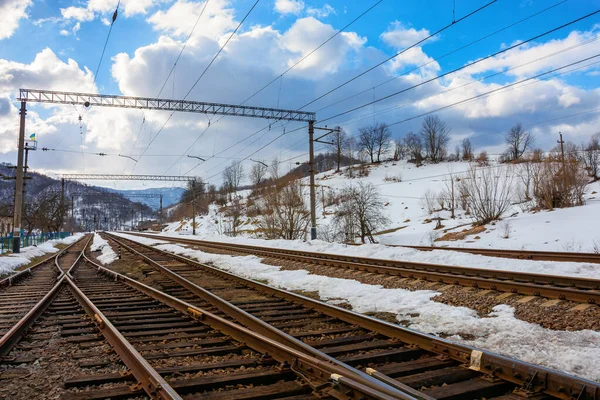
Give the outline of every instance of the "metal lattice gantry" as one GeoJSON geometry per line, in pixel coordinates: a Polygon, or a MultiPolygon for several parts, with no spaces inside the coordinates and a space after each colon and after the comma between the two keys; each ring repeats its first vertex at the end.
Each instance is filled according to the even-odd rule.
{"type": "Polygon", "coordinates": [[[177,181],[179,182],[200,181],[200,178],[188,176],[176,176],[154,175],[124,175],[102,174],[63,174],[61,177],[68,180],[108,180],[151,181],[177,181]]]}
{"type": "Polygon", "coordinates": [[[76,105],[127,108],[199,113],[218,115],[238,116],[277,120],[308,122],[315,121],[316,114],[312,112],[238,105],[213,103],[185,100],[163,99],[114,95],[108,95],[29,89],[20,89],[18,101],[76,105]]]}
{"type": "MultiPolygon", "coordinates": [[[[20,253],[20,233],[21,227],[23,195],[25,132],[26,115],[27,111],[26,106],[28,102],[76,105],[81,105],[85,107],[94,106],[168,111],[257,118],[279,121],[295,121],[308,123],[311,184],[310,190],[311,206],[311,238],[316,240],[316,214],[314,182],[314,153],[313,140],[316,118],[315,112],[227,104],[213,103],[185,100],[162,99],[114,95],[104,95],[93,93],[84,93],[29,89],[20,89],[17,100],[20,101],[20,116],[18,148],[14,208],[13,253],[20,253]]],[[[79,175],[71,174],[62,177],[70,179],[135,180],[181,181],[195,181],[196,178],[184,177],[168,177],[153,175],[140,175],[135,178],[118,175],[79,175]]]]}

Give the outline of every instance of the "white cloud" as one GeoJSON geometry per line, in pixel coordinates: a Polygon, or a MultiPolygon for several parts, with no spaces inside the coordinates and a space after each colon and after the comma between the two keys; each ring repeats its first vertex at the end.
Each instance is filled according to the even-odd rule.
{"type": "MultiPolygon", "coordinates": [[[[430,35],[430,32],[424,28],[417,30],[414,28],[406,28],[400,21],[395,21],[387,31],[381,34],[381,39],[387,44],[395,48],[400,49],[406,48],[424,39],[430,35]]],[[[428,39],[433,41],[434,38],[428,39]]]]}
{"type": "Polygon", "coordinates": [[[335,15],[337,14],[336,10],[331,6],[329,4],[325,4],[323,7],[319,8],[308,7],[306,11],[308,15],[317,17],[318,18],[325,18],[332,14],[335,15]]]}
{"type": "Polygon", "coordinates": [[[32,0],[2,0],[0,3],[0,40],[10,38],[18,27],[20,19],[27,18],[26,9],[32,4],[32,0]]]}
{"type": "MultiPolygon", "coordinates": [[[[93,78],[91,72],[86,69],[82,70],[74,60],[70,59],[65,62],[59,59],[51,49],[47,48],[36,55],[35,59],[30,64],[26,64],[0,59],[0,103],[7,99],[8,107],[0,105],[0,152],[6,152],[14,150],[15,143],[18,130],[18,111],[11,100],[17,93],[18,88],[42,88],[50,90],[77,91],[93,91],[93,78]]],[[[56,122],[50,118],[46,119],[40,118],[36,108],[32,109],[33,105],[29,105],[27,124],[28,132],[35,132],[39,134],[52,134],[57,132],[56,122]]],[[[55,107],[63,112],[66,107],[73,114],[73,106],[55,107]]],[[[70,121],[75,122],[76,118],[72,115],[70,121]]]]}
{"type": "MultiPolygon", "coordinates": [[[[159,11],[153,14],[148,20],[154,29],[178,38],[187,38],[204,6],[205,2],[195,2],[188,0],[177,0],[170,8],[165,11],[159,11]]],[[[212,0],[208,4],[195,30],[192,40],[200,36],[217,39],[227,32],[235,28],[237,24],[234,20],[234,11],[228,0],[212,0]]]]}
{"type": "Polygon", "coordinates": [[[462,71],[462,74],[470,75],[493,71],[500,71],[527,63],[531,64],[506,72],[508,75],[516,77],[530,76],[540,72],[556,68],[591,56],[600,53],[600,26],[596,25],[589,31],[584,32],[576,31],[570,32],[567,37],[560,39],[555,39],[540,43],[530,43],[508,51],[497,56],[483,61],[462,71]],[[552,55],[559,52],[563,53],[552,55]]]}
{"type": "Polygon", "coordinates": [[[71,30],[64,29],[60,30],[59,34],[63,36],[65,36],[76,35],[78,31],[79,31],[81,27],[81,23],[79,22],[77,22],[71,29],[71,30]]]}
{"type": "MultiPolygon", "coordinates": [[[[83,7],[72,6],[60,9],[64,19],[73,19],[79,21],[91,21],[98,15],[102,16],[106,14],[113,14],[118,4],[118,0],[88,0],[87,5],[83,7]]],[[[157,4],[163,3],[166,0],[121,0],[119,7],[119,14],[123,14],[127,18],[139,14],[147,14],[149,10],[157,4]]],[[[105,23],[106,17],[102,17],[103,24],[105,23]]]]}
{"type": "Polygon", "coordinates": [[[66,8],[62,8],[61,11],[62,16],[66,19],[73,19],[79,21],[90,21],[94,19],[94,12],[86,8],[80,7],[71,6],[66,8]]]}
{"type": "Polygon", "coordinates": [[[300,0],[275,0],[275,10],[279,13],[284,14],[299,14],[303,10],[305,6],[304,1],[300,0]]]}

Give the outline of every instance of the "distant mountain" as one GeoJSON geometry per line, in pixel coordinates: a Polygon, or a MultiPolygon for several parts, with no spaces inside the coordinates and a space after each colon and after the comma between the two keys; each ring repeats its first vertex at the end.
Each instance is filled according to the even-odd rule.
{"type": "MultiPolygon", "coordinates": [[[[163,194],[163,209],[179,202],[182,194],[185,190],[184,188],[176,187],[171,188],[150,188],[138,190],[127,190],[105,189],[108,191],[120,194],[127,198],[127,195],[138,194],[163,194]]],[[[139,202],[148,206],[157,211],[159,207],[159,198],[139,198],[131,197],[131,200],[135,202],[139,202]]]]}
{"type": "MultiPolygon", "coordinates": [[[[147,204],[134,204],[141,203],[137,200],[153,200],[151,199],[128,199],[120,193],[115,193],[109,189],[87,185],[74,181],[65,181],[65,207],[68,211],[65,217],[66,229],[71,230],[83,229],[88,230],[95,229],[116,229],[156,218],[156,214],[147,204]]],[[[47,210],[39,207],[40,204],[50,204],[55,198],[60,198],[61,188],[61,181],[30,170],[28,174],[29,178],[25,182],[25,198],[23,210],[23,221],[25,229],[28,229],[28,224],[34,226],[44,213],[53,212],[52,206],[47,210]]],[[[4,176],[5,180],[0,180],[0,215],[12,217],[13,209],[15,179],[6,179],[15,176],[15,169],[6,163],[0,163],[0,176],[4,176]]]]}

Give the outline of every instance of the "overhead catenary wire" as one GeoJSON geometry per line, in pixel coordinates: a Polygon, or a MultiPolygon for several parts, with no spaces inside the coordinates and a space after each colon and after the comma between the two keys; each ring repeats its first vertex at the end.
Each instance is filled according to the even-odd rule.
{"type": "MultiPolygon", "coordinates": [[[[498,0],[494,0],[488,3],[455,21],[455,22],[440,29],[434,33],[410,46],[395,55],[390,57],[386,60],[377,64],[371,68],[352,78],[336,88],[325,94],[318,97],[310,102],[299,108],[301,109],[308,105],[313,103],[321,98],[326,96],[341,87],[357,79],[361,76],[380,66],[419,44],[440,33],[456,23],[458,23],[486,8],[498,0]]],[[[253,136],[268,128],[268,127],[263,128],[258,131],[254,132],[251,136],[253,136]]],[[[287,133],[290,133],[298,130],[303,128],[298,128],[287,133]]],[[[238,142],[239,144],[248,138],[245,138],[238,142]]],[[[197,165],[191,169],[193,170],[200,165],[197,165]]],[[[234,145],[229,147],[230,148],[236,145],[235,143],[234,145]]],[[[283,136],[281,134],[278,138],[283,136]]]]}
{"type": "MultiPolygon", "coordinates": [[[[245,21],[258,4],[260,0],[256,0],[256,1],[237,26],[220,48],[218,51],[208,64],[195,82],[185,95],[182,100],[185,100],[191,93],[210,68],[226,46],[234,35],[235,35],[245,21]]],[[[145,148],[142,152],[140,158],[144,156],[144,155],[147,150],[160,134],[164,129],[176,111],[172,111],[167,119],[145,148]]]]}
{"type": "Polygon", "coordinates": [[[100,59],[98,63],[94,77],[93,84],[95,84],[97,79],[97,78],[105,53],[111,34],[113,26],[116,20],[118,15],[118,11],[120,4],[121,0],[119,0],[115,10],[113,14],[109,29],[109,31],[102,50],[100,59]]]}
{"type": "Polygon", "coordinates": [[[320,122],[325,122],[338,117],[358,110],[406,92],[414,89],[426,84],[442,78],[480,63],[491,58],[499,55],[530,42],[545,36],[597,14],[600,13],[600,9],[593,12],[566,23],[547,31],[533,37],[510,46],[475,61],[471,62],[447,72],[436,76],[409,87],[379,98],[375,100],[350,109],[329,117],[320,122]]]}
{"type": "Polygon", "coordinates": [[[387,84],[401,77],[423,68],[430,64],[437,62],[451,55],[467,48],[515,26],[529,20],[546,12],[568,1],[569,0],[563,0],[526,17],[501,28],[495,31],[457,48],[438,57],[433,58],[426,62],[407,71],[404,71],[401,75],[396,75],[374,86],[329,104],[316,110],[317,113],[331,107],[356,97],[387,84]]]}
{"type": "MultiPolygon", "coordinates": [[[[343,32],[373,9],[384,0],[379,0],[348,23],[341,29],[336,32],[299,60],[253,94],[239,104],[243,105],[286,74],[296,67],[305,60],[311,56],[334,38],[343,32]]],[[[191,151],[204,135],[211,126],[207,126],[188,148],[188,152],[191,151]]],[[[221,154],[231,148],[238,144],[240,144],[250,137],[247,137],[226,149],[216,154],[221,154]]],[[[167,172],[177,164],[181,160],[176,160],[165,172],[167,172]]],[[[213,123],[212,126],[221,121],[226,116],[222,116],[213,123]]],[[[266,127],[249,136],[251,137],[263,131],[266,127]]],[[[267,127],[270,128],[272,123],[267,127]]]]}
{"type": "Polygon", "coordinates": [[[384,60],[337,86],[298,108],[298,110],[301,110],[308,106],[325,97],[372,71],[406,52],[411,49],[441,33],[451,27],[463,21],[495,3],[498,0],[493,0],[453,22],[439,29],[433,33],[409,46],[392,56],[384,60]]]}

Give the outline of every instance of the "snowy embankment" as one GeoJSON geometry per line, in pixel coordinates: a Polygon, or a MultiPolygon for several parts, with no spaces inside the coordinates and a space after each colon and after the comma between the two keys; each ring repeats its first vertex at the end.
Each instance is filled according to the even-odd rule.
{"type": "Polygon", "coordinates": [[[287,290],[317,292],[322,300],[329,300],[333,303],[346,302],[351,305],[353,310],[360,313],[383,312],[395,314],[398,321],[415,330],[445,337],[454,342],[473,346],[592,380],[600,381],[600,369],[596,368],[600,356],[600,332],[588,330],[580,331],[554,331],[515,318],[513,307],[499,304],[487,317],[479,317],[475,311],[464,307],[456,307],[436,302],[431,299],[439,293],[431,290],[411,291],[400,289],[386,289],[379,285],[364,284],[354,280],[334,278],[310,274],[305,270],[283,271],[278,267],[262,264],[260,258],[253,256],[238,257],[206,253],[156,239],[141,238],[125,234],[117,235],[207,263],[212,263],[217,267],[235,274],[257,280],[265,281],[270,285],[287,290]]]}
{"type": "Polygon", "coordinates": [[[117,254],[113,250],[106,240],[101,237],[98,233],[94,233],[93,243],[90,249],[93,252],[97,251],[101,251],[101,255],[97,256],[96,258],[101,264],[105,265],[110,264],[117,259],[117,254]]]}
{"type": "Polygon", "coordinates": [[[0,256],[0,274],[5,274],[13,272],[17,268],[30,263],[33,258],[43,256],[48,253],[57,252],[59,249],[55,247],[55,245],[62,244],[71,244],[80,238],[84,234],[78,233],[63,239],[50,240],[37,246],[30,246],[22,248],[20,254],[9,254],[4,256],[0,256]]]}
{"type": "MultiPolygon", "coordinates": [[[[530,205],[518,204],[522,190],[521,171],[511,164],[493,165],[488,167],[511,176],[514,185],[512,205],[499,222],[486,225],[484,231],[468,235],[463,240],[449,241],[438,241],[446,233],[457,233],[472,228],[473,217],[459,207],[455,212],[455,218],[451,218],[448,201],[441,207],[437,198],[443,196],[451,176],[459,180],[471,166],[465,162],[447,162],[418,166],[403,161],[370,165],[370,176],[350,178],[342,173],[324,172],[316,175],[316,181],[321,189],[317,191],[317,226],[321,229],[331,224],[337,207],[333,204],[327,206],[322,200],[323,193],[327,197],[339,195],[344,188],[361,182],[373,185],[381,195],[384,214],[388,217],[389,223],[379,228],[382,234],[376,234],[376,240],[382,244],[395,245],[425,245],[551,251],[570,251],[591,252],[600,245],[600,235],[597,228],[597,222],[600,215],[600,181],[589,184],[584,195],[585,205],[577,207],[535,212],[530,210],[530,205]],[[423,203],[423,199],[427,193],[432,194],[434,211],[429,213],[423,203]],[[435,229],[437,216],[442,218],[443,229],[435,229]]],[[[228,219],[219,205],[211,204],[208,215],[197,215],[197,235],[223,235],[228,219]]],[[[239,230],[241,235],[256,237],[261,234],[256,225],[256,217],[244,218],[239,230]]],[[[166,227],[165,232],[191,235],[191,220],[172,222],[166,227]]],[[[237,193],[244,199],[249,191],[241,191],[237,193]]],[[[306,204],[309,204],[308,193],[306,189],[306,204]]],[[[303,178],[303,184],[308,184],[307,178],[303,178]]]]}
{"type": "MultiPolygon", "coordinates": [[[[593,278],[600,279],[600,268],[598,264],[586,263],[521,260],[484,256],[445,250],[421,251],[403,247],[393,247],[377,244],[367,244],[360,246],[356,246],[318,241],[305,242],[301,241],[252,239],[245,237],[232,237],[213,235],[198,235],[196,236],[185,236],[185,239],[215,241],[225,243],[229,243],[314,252],[402,261],[439,264],[455,266],[524,272],[593,278]]],[[[179,237],[178,233],[168,232],[162,232],[163,236],[179,237]]]]}

